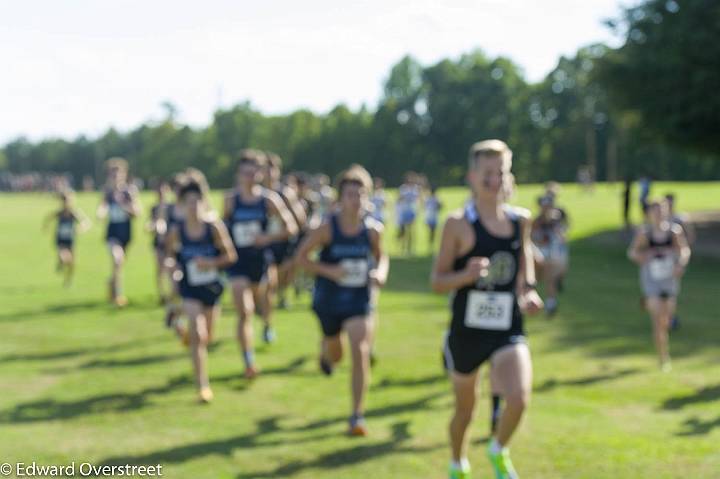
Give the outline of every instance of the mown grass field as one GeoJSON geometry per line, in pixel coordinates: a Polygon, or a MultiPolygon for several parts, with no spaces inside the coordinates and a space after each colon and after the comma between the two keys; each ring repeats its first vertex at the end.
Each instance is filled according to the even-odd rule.
{"type": "MultiPolygon", "coordinates": [[[[349,405],[348,363],[331,379],[319,375],[315,359],[319,330],[306,296],[276,316],[279,341],[271,347],[259,346],[258,358],[264,374],[252,383],[241,378],[242,366],[234,336],[235,314],[226,306],[209,363],[216,401],[207,407],[196,404],[187,352],[162,325],[162,313],[155,296],[149,240],[138,220],[125,276],[130,306],[118,311],[105,303],[109,261],[102,240],[103,226],[97,223],[77,241],[78,264],[75,284],[64,290],[56,273],[51,234],[40,234],[41,217],[57,205],[49,194],[0,195],[0,420],[0,462],[162,464],[167,478],[444,478],[449,453],[446,429],[453,401],[440,362],[440,341],[448,319],[447,298],[429,293],[428,278],[431,259],[421,233],[418,257],[393,257],[390,282],[380,298],[379,362],[374,370],[367,415],[372,436],[359,440],[344,436],[349,405]]],[[[674,370],[669,375],[658,372],[650,337],[650,321],[640,309],[637,269],[625,259],[624,244],[595,241],[594,235],[620,226],[620,186],[600,185],[592,195],[565,185],[560,198],[573,220],[571,270],[556,319],[549,321],[542,316],[527,319],[535,369],[532,407],[512,445],[514,463],[523,478],[553,479],[566,478],[720,478],[720,261],[694,257],[685,280],[680,305],[682,328],[671,336],[674,370]]],[[[682,210],[712,209],[720,206],[720,184],[655,184],[657,194],[675,190],[682,210]]],[[[472,432],[470,456],[477,478],[492,477],[483,449],[488,427],[488,397],[484,391],[472,432]]],[[[531,207],[540,186],[521,186],[516,203],[531,207]]],[[[441,193],[448,208],[461,205],[466,193],[456,188],[441,193]]],[[[90,216],[99,196],[82,194],[77,202],[90,216]]],[[[144,195],[144,210],[149,209],[153,196],[144,195]]],[[[387,233],[391,252],[395,251],[392,230],[387,233]]]]}

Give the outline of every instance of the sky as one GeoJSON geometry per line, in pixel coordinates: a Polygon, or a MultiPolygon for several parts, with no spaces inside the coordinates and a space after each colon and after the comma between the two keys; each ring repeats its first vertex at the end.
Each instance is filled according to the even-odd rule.
{"type": "Polygon", "coordinates": [[[83,0],[46,1],[30,0],[0,2],[0,145],[22,134],[33,140],[50,137],[74,138],[82,133],[93,138],[111,126],[123,131],[163,117],[162,101],[170,101],[179,109],[178,120],[196,127],[209,124],[214,110],[247,100],[264,113],[286,113],[302,107],[321,113],[342,102],[353,108],[376,105],[389,70],[404,54],[411,54],[425,66],[480,48],[489,56],[507,56],[522,68],[528,81],[539,81],[555,66],[560,55],[572,55],[579,47],[595,42],[618,43],[601,21],[618,16],[620,5],[617,0],[362,0],[354,1],[306,0],[302,2],[287,0],[246,1],[118,0],[110,2],[83,0]]]}

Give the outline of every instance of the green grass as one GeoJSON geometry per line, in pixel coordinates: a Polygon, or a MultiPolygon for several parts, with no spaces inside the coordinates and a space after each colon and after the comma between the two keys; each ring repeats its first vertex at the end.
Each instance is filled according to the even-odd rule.
{"type": "MultiPolygon", "coordinates": [[[[187,353],[162,326],[153,286],[149,241],[137,221],[126,274],[126,288],[131,304],[120,312],[104,304],[109,261],[102,240],[103,229],[98,223],[78,240],[76,283],[66,291],[55,273],[51,235],[40,236],[41,217],[57,204],[48,194],[0,195],[0,259],[0,463],[163,463],[166,478],[390,478],[443,477],[448,457],[446,428],[452,405],[449,385],[440,368],[440,341],[448,319],[447,298],[428,292],[429,262],[424,232],[419,235],[421,257],[392,259],[391,279],[380,300],[379,363],[374,370],[367,415],[372,435],[364,440],[344,437],[349,403],[348,362],[330,380],[319,375],[315,361],[319,330],[305,298],[276,315],[280,342],[257,352],[264,375],[252,384],[241,378],[241,364],[233,333],[236,320],[227,306],[218,329],[219,344],[209,358],[216,399],[209,407],[196,405],[187,353]]],[[[621,187],[600,185],[591,196],[568,184],[560,195],[573,220],[571,270],[557,319],[531,318],[527,321],[534,358],[534,394],[531,408],[512,445],[514,463],[524,478],[720,478],[720,356],[718,261],[695,257],[684,282],[681,300],[682,329],[673,335],[674,372],[664,375],[657,371],[648,318],[639,310],[637,271],[625,258],[624,245],[595,241],[593,235],[619,227],[621,187]]],[[[657,192],[676,191],[681,210],[710,209],[720,204],[719,184],[664,184],[655,186],[657,192]]],[[[470,459],[478,477],[491,477],[482,448],[488,426],[486,383],[472,432],[470,459]]],[[[516,203],[531,206],[540,186],[521,186],[516,203]]],[[[447,205],[458,206],[467,195],[460,189],[442,191],[447,205]]],[[[98,195],[80,195],[78,201],[87,214],[93,213],[98,195]]],[[[153,197],[144,196],[146,211],[153,197]]],[[[388,231],[390,251],[396,251],[388,231]]]]}

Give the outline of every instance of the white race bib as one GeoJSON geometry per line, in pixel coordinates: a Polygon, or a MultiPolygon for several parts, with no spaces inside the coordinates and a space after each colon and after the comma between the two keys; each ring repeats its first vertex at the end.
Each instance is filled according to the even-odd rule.
{"type": "Polygon", "coordinates": [[[470,328],[500,331],[506,331],[510,329],[512,321],[514,301],[512,292],[501,292],[469,291],[467,299],[464,323],[466,327],[470,328]]]}
{"type": "Polygon", "coordinates": [[[122,207],[115,203],[114,203],[109,206],[109,219],[111,223],[118,223],[127,221],[128,215],[126,211],[122,207]]]}
{"type": "Polygon", "coordinates": [[[670,256],[664,256],[659,258],[654,258],[650,260],[648,267],[651,279],[658,281],[666,280],[672,277],[674,266],[674,259],[670,256]]]}
{"type": "Polygon", "coordinates": [[[248,247],[254,245],[256,237],[261,233],[261,223],[258,221],[250,221],[248,222],[238,222],[233,225],[232,232],[234,242],[237,247],[248,247]]]}
{"type": "Polygon", "coordinates": [[[65,240],[70,240],[73,236],[73,225],[68,223],[62,223],[58,225],[57,234],[58,238],[65,240]]]}
{"type": "Polygon", "coordinates": [[[340,261],[340,265],[346,273],[338,284],[345,287],[362,287],[366,285],[368,281],[368,263],[367,259],[359,258],[361,259],[345,259],[340,261]]]}
{"type": "Polygon", "coordinates": [[[212,283],[218,281],[219,277],[217,268],[213,268],[205,270],[200,270],[197,265],[196,260],[191,260],[186,264],[187,281],[190,286],[200,286],[212,283]]]}

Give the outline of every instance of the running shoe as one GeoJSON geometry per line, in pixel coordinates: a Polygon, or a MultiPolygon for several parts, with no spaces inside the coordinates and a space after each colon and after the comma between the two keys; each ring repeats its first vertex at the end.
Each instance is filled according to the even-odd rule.
{"type": "Polygon", "coordinates": [[[321,371],[327,376],[331,376],[333,373],[333,368],[331,364],[328,360],[321,356],[319,359],[319,366],[321,371]]]}
{"type": "Polygon", "coordinates": [[[510,458],[509,451],[507,448],[503,448],[500,452],[494,452],[492,448],[492,440],[488,446],[487,453],[488,459],[489,459],[495,473],[497,479],[518,479],[519,477],[516,472],[510,458]]]}
{"type": "Polygon", "coordinates": [[[471,471],[468,465],[467,469],[463,469],[451,464],[449,468],[449,479],[471,479],[471,471]]]}
{"type": "Polygon", "coordinates": [[[245,368],[244,377],[251,380],[256,378],[258,376],[259,372],[258,368],[256,366],[252,365],[245,368]]]}
{"type": "Polygon", "coordinates": [[[276,334],[273,328],[269,327],[270,326],[265,326],[263,332],[263,339],[266,344],[271,344],[275,342],[276,338],[276,334]]]}
{"type": "Polygon", "coordinates": [[[213,400],[214,396],[213,392],[209,386],[206,386],[199,389],[198,394],[198,398],[199,402],[204,403],[206,404],[211,402],[213,400]]]}
{"type": "Polygon", "coordinates": [[[349,420],[349,429],[348,434],[351,436],[360,437],[364,437],[368,435],[368,431],[363,417],[359,415],[352,415],[349,420]]]}

